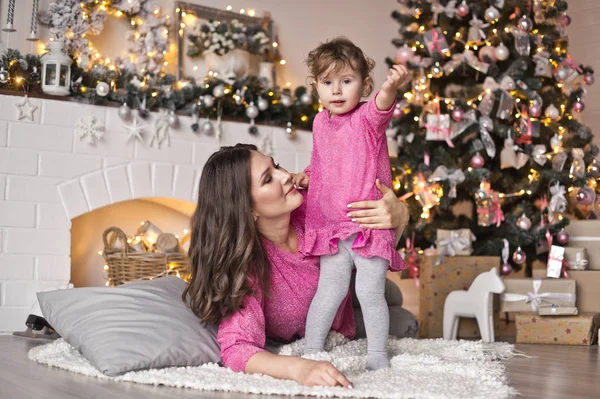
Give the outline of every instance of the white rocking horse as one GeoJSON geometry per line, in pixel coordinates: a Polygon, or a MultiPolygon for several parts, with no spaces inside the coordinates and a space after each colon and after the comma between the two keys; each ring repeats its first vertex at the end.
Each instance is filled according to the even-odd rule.
{"type": "Polygon", "coordinates": [[[499,294],[505,291],[505,286],[499,275],[497,268],[492,268],[489,272],[485,272],[477,276],[467,291],[453,291],[447,297],[445,302],[443,318],[443,338],[449,340],[456,340],[457,336],[459,321],[460,317],[476,318],[477,320],[482,339],[486,343],[494,342],[495,338],[494,332],[493,311],[493,294],[499,294]]]}

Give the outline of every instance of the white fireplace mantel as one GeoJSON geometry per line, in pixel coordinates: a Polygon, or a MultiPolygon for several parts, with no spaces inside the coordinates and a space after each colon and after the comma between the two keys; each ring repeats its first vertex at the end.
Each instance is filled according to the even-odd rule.
{"type": "Polygon", "coordinates": [[[195,133],[191,129],[192,119],[186,116],[180,116],[180,128],[171,130],[171,144],[160,149],[148,147],[156,113],[141,122],[148,127],[144,142],[126,142],[127,134],[117,108],[46,99],[30,98],[31,104],[37,107],[34,113],[34,120],[24,119],[19,120],[16,105],[23,101],[23,97],[0,95],[0,334],[24,329],[24,320],[30,312],[40,314],[35,292],[67,287],[70,281],[71,219],[95,209],[126,200],[154,197],[164,197],[196,202],[197,186],[202,168],[209,156],[221,146],[240,142],[260,145],[266,136],[272,139],[274,157],[282,166],[291,171],[301,170],[309,163],[312,140],[310,132],[298,131],[296,139],[290,140],[282,127],[259,126],[259,135],[253,136],[248,133],[248,124],[224,122],[221,140],[195,133]],[[81,141],[74,132],[79,119],[92,113],[105,128],[103,139],[94,145],[81,141]]]}

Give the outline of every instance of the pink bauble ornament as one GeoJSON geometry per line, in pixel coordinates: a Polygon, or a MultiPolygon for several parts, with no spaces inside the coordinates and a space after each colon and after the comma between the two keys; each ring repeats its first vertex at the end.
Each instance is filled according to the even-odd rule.
{"type": "Polygon", "coordinates": [[[563,15],[561,18],[561,25],[565,27],[570,25],[571,23],[571,17],[567,15],[563,15]]]}
{"type": "Polygon", "coordinates": [[[394,119],[400,119],[404,114],[404,113],[402,109],[403,108],[399,108],[397,106],[394,110],[392,115],[394,119]]]}
{"type": "Polygon", "coordinates": [[[510,51],[508,47],[503,44],[505,43],[500,43],[500,45],[495,48],[495,53],[496,59],[500,61],[504,61],[508,59],[510,55],[510,51]]]}
{"type": "Polygon", "coordinates": [[[539,104],[535,103],[529,106],[529,115],[536,118],[540,116],[542,112],[542,108],[539,104]]]}
{"type": "Polygon", "coordinates": [[[454,121],[459,122],[463,120],[464,116],[464,112],[463,110],[459,108],[455,108],[452,112],[452,117],[454,121]]]}
{"type": "Polygon", "coordinates": [[[585,108],[585,104],[581,101],[576,101],[573,105],[573,110],[579,113],[580,112],[582,112],[585,108]]]}
{"type": "Polygon", "coordinates": [[[496,55],[496,48],[491,46],[483,46],[479,51],[479,55],[478,53],[479,59],[483,62],[490,62],[488,61],[494,62],[497,60],[496,55]]]}
{"type": "Polygon", "coordinates": [[[414,53],[412,49],[405,44],[404,46],[400,47],[397,51],[395,59],[397,63],[404,65],[414,57],[414,53]]]}
{"type": "Polygon", "coordinates": [[[595,201],[596,197],[595,191],[589,187],[588,188],[587,186],[582,188],[577,192],[576,197],[577,200],[579,204],[586,206],[592,205],[595,201]]]}
{"type": "Polygon", "coordinates": [[[470,163],[472,167],[477,169],[483,167],[485,162],[484,158],[479,154],[481,153],[476,153],[472,158],[470,163]]]}
{"type": "Polygon", "coordinates": [[[507,263],[501,266],[501,274],[502,276],[506,276],[510,274],[512,271],[513,270],[511,265],[507,263]]]}
{"type": "Polygon", "coordinates": [[[568,232],[564,229],[563,229],[559,231],[556,236],[556,240],[559,244],[566,245],[569,240],[569,236],[568,232]]]}
{"type": "Polygon", "coordinates": [[[519,246],[516,251],[513,254],[512,258],[515,263],[520,265],[526,262],[526,260],[527,258],[525,253],[519,246]]]}
{"type": "Polygon", "coordinates": [[[461,17],[464,17],[468,15],[470,11],[470,10],[467,4],[466,3],[462,3],[458,5],[456,9],[457,14],[461,17]]]}
{"type": "Polygon", "coordinates": [[[595,78],[593,74],[586,74],[584,77],[584,81],[587,85],[591,85],[595,82],[595,78]]]}

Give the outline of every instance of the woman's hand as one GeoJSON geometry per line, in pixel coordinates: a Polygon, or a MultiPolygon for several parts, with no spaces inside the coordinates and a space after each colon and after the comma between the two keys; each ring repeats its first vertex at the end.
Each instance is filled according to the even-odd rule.
{"type": "Polygon", "coordinates": [[[360,201],[349,204],[350,211],[348,213],[348,217],[362,226],[367,228],[376,229],[396,229],[397,235],[402,232],[408,223],[410,215],[405,204],[398,200],[392,189],[384,185],[377,179],[375,184],[383,195],[380,200],[360,201]]]}
{"type": "Polygon", "coordinates": [[[352,385],[350,381],[328,361],[317,361],[301,358],[293,366],[292,376],[294,380],[302,384],[310,387],[315,386],[342,386],[352,389],[352,385]]]}

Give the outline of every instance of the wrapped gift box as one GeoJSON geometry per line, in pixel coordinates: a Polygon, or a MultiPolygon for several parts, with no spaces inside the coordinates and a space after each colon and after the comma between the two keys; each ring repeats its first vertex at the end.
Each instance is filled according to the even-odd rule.
{"type": "Polygon", "coordinates": [[[577,289],[577,298],[576,305],[580,312],[593,312],[595,313],[600,312],[600,271],[595,271],[588,270],[584,271],[569,271],[570,280],[576,281],[577,289]]]}
{"type": "MultiPolygon", "coordinates": [[[[420,337],[438,338],[443,336],[443,311],[445,301],[450,292],[458,290],[467,290],[476,277],[481,273],[489,271],[493,267],[500,267],[500,257],[482,257],[466,256],[444,257],[440,265],[435,265],[437,257],[433,256],[424,256],[421,264],[420,279],[419,320],[421,329],[420,337]]],[[[480,336],[476,320],[472,318],[461,318],[458,333],[458,338],[476,338],[480,336]]],[[[499,328],[499,324],[496,317],[495,327],[499,328]]]]}
{"type": "Polygon", "coordinates": [[[438,253],[450,256],[459,255],[471,255],[472,251],[472,242],[476,240],[470,229],[447,230],[441,229],[437,229],[436,236],[436,246],[438,250],[438,253]],[[450,246],[445,250],[446,245],[450,246]],[[452,250],[449,249],[451,245],[452,250]]]}
{"type": "Polygon", "coordinates": [[[588,261],[587,255],[586,248],[580,247],[565,247],[565,253],[564,255],[565,259],[569,265],[569,270],[583,270],[587,269],[588,261]]]}
{"type": "Polygon", "coordinates": [[[594,316],[593,314],[574,316],[541,316],[533,314],[516,314],[516,343],[545,344],[578,345],[591,345],[597,342],[598,326],[599,315],[594,316]]]}
{"type": "Polygon", "coordinates": [[[543,306],[570,307],[575,307],[576,299],[576,282],[571,279],[503,279],[507,290],[501,296],[501,312],[515,312],[538,313],[538,309],[543,306]]]}
{"type": "Polygon", "coordinates": [[[568,246],[571,247],[584,248],[586,249],[588,262],[587,269],[596,270],[600,270],[600,220],[582,220],[580,221],[571,221],[566,229],[570,236],[568,246]]]}

